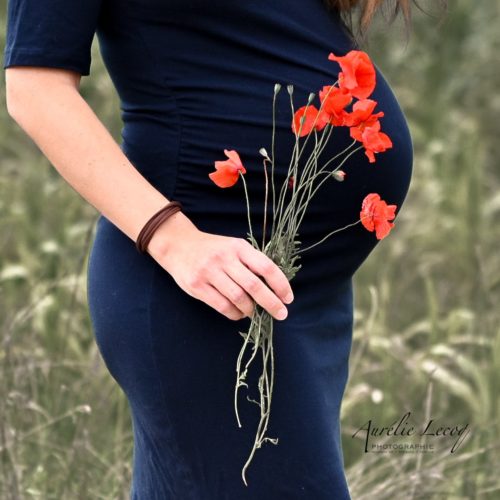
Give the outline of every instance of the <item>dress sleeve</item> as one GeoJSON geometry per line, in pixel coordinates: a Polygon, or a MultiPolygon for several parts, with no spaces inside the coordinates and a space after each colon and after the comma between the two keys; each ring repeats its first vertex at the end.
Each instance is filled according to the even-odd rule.
{"type": "Polygon", "coordinates": [[[101,5],[104,0],[8,0],[7,9],[6,42],[4,53],[3,69],[13,66],[42,66],[75,70],[83,75],[89,75],[91,63],[91,47],[99,16],[101,5]]]}

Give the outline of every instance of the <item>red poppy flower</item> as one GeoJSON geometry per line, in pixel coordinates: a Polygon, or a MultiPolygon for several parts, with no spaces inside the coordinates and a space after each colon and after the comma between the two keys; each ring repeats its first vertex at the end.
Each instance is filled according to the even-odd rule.
{"type": "Polygon", "coordinates": [[[359,134],[361,134],[366,126],[372,126],[379,118],[384,116],[384,112],[380,112],[373,114],[373,111],[377,104],[376,101],[369,99],[364,99],[362,100],[358,100],[353,106],[351,113],[346,113],[344,122],[346,126],[359,128],[359,134]]]}
{"type": "Polygon", "coordinates": [[[293,189],[294,183],[294,177],[293,175],[289,177],[288,183],[288,187],[289,189],[293,189]]]}
{"type": "Polygon", "coordinates": [[[395,218],[395,211],[398,205],[389,205],[383,200],[381,200],[380,195],[376,193],[370,193],[363,199],[360,215],[361,222],[366,229],[372,232],[375,230],[377,239],[382,239],[387,236],[394,225],[394,222],[388,222],[395,218]]]}
{"type": "Polygon", "coordinates": [[[359,133],[359,127],[355,127],[351,128],[351,137],[363,143],[365,149],[365,153],[371,163],[375,163],[375,158],[374,153],[378,153],[386,151],[388,149],[392,148],[392,142],[388,135],[380,131],[380,123],[377,119],[371,126],[364,127],[363,131],[359,133]]]}
{"type": "Polygon", "coordinates": [[[374,66],[369,57],[365,52],[361,51],[352,50],[344,56],[336,56],[331,52],[327,59],[338,62],[342,70],[339,74],[339,87],[349,90],[353,97],[360,99],[364,99],[371,95],[375,88],[376,84],[376,74],[374,66]]]}
{"type": "Polygon", "coordinates": [[[236,150],[230,150],[224,149],[224,152],[229,159],[222,161],[215,161],[215,165],[216,171],[208,174],[209,178],[219,187],[224,188],[233,186],[238,180],[240,170],[244,175],[246,171],[236,150]]]}
{"type": "Polygon", "coordinates": [[[320,112],[314,105],[310,104],[309,106],[303,106],[295,111],[292,126],[292,130],[296,136],[300,128],[300,138],[301,137],[307,135],[314,129],[318,131],[322,130],[329,122],[329,117],[322,111],[320,112]],[[305,117],[301,130],[301,125],[300,121],[303,116],[305,117]],[[316,119],[314,127],[313,124],[316,119]],[[316,118],[319,112],[318,118],[316,118]]]}
{"type": "Polygon", "coordinates": [[[341,126],[344,125],[344,118],[347,113],[344,108],[352,102],[352,97],[348,90],[334,86],[323,86],[323,89],[319,91],[319,97],[323,106],[322,110],[330,116],[330,123],[337,126],[341,126]]]}

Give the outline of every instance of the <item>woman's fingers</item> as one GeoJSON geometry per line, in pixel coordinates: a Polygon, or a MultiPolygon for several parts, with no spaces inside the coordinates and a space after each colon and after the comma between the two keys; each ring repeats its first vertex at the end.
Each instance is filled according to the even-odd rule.
{"type": "MultiPolygon", "coordinates": [[[[282,321],[287,315],[287,310],[280,299],[276,296],[260,278],[246,267],[241,261],[236,261],[229,264],[225,269],[229,276],[239,287],[251,303],[251,313],[253,313],[254,306],[252,298],[275,318],[282,321]]],[[[242,302],[248,300],[243,297],[239,297],[242,302]]],[[[244,310],[247,311],[246,307],[244,310]]]]}
{"type": "Polygon", "coordinates": [[[209,283],[205,283],[198,288],[199,298],[204,302],[220,313],[232,320],[239,320],[245,317],[245,313],[240,310],[228,299],[223,295],[213,286],[209,283]]]}
{"type": "MultiPolygon", "coordinates": [[[[254,302],[248,293],[240,286],[241,278],[238,279],[238,272],[227,274],[226,268],[217,268],[208,278],[210,283],[240,311],[246,316],[251,317],[254,310],[254,302]]],[[[228,263],[227,267],[230,269],[233,267],[234,263],[228,263]]],[[[245,268],[242,264],[241,268],[245,268]]]]}
{"type": "Polygon", "coordinates": [[[290,284],[284,273],[269,257],[242,238],[238,238],[208,233],[197,229],[186,233],[183,238],[172,239],[167,252],[158,252],[154,257],[186,293],[206,303],[230,319],[239,320],[246,316],[252,317],[256,303],[278,320],[287,318],[287,310],[283,303],[290,303],[293,299],[290,284]]]}
{"type": "MultiPolygon", "coordinates": [[[[266,255],[261,251],[256,249],[248,241],[241,239],[245,243],[240,247],[239,254],[241,260],[251,271],[263,277],[269,286],[275,293],[278,298],[285,303],[290,303],[293,299],[293,293],[289,282],[286,276],[280,268],[266,255]]],[[[250,286],[262,292],[258,284],[252,281],[250,286]]]]}

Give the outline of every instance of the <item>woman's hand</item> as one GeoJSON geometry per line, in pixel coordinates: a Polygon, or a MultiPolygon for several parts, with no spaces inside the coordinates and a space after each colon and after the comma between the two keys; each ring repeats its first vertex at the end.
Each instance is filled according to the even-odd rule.
{"type": "Polygon", "coordinates": [[[174,279],[179,286],[190,295],[206,303],[229,319],[236,320],[252,316],[256,301],[276,319],[283,320],[287,315],[287,310],[283,303],[290,303],[293,299],[290,283],[280,268],[267,256],[261,251],[256,249],[245,239],[214,234],[199,230],[182,211],[171,216],[157,229],[148,247],[148,252],[174,279]]]}

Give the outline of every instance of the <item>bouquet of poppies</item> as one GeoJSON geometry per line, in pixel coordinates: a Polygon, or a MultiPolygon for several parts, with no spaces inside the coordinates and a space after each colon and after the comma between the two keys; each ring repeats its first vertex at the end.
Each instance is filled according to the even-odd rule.
{"type": "MultiPolygon", "coordinates": [[[[307,104],[294,111],[292,84],[287,86],[293,116],[291,127],[295,141],[286,178],[277,197],[274,179],[275,110],[276,98],[281,88],[279,83],[275,83],[273,103],[273,125],[271,157],[264,147],[258,151],[263,157],[266,187],[263,229],[263,240],[260,245],[253,236],[250,212],[250,206],[245,179],[246,170],[237,151],[224,149],[227,160],[214,162],[216,171],[209,174],[210,179],[219,187],[226,188],[233,186],[241,176],[245,191],[249,229],[248,238],[252,245],[263,252],[277,264],[290,281],[302,267],[298,262],[301,253],[319,244],[335,233],[360,222],[368,231],[375,231],[376,238],[381,239],[387,236],[394,224],[396,205],[389,205],[376,193],[370,193],[361,201],[360,218],[347,226],[335,229],[319,241],[305,248],[301,248],[298,231],[310,200],[324,182],[330,178],[342,182],[347,174],[341,168],[354,153],[363,148],[370,164],[376,161],[376,155],[392,147],[391,139],[382,131],[379,119],[385,114],[381,111],[375,112],[377,102],[369,98],[376,86],[376,71],[368,55],[364,51],[353,50],[342,57],[329,53],[328,59],[339,64],[341,70],[335,83],[324,87],[319,92],[320,108],[311,103],[316,95],[310,92],[307,104]],[[336,127],[349,127],[352,144],[320,166],[318,158],[336,127]],[[271,167],[271,177],[273,211],[271,238],[266,242],[266,219],[269,177],[268,163],[271,167]],[[302,168],[297,168],[305,146],[313,135],[315,143],[311,153],[302,168]],[[285,204],[286,189],[291,190],[290,200],[285,204]]],[[[237,403],[238,388],[249,385],[245,382],[248,369],[260,349],[264,368],[258,382],[260,401],[246,398],[260,407],[260,419],[253,448],[242,470],[243,482],[247,485],[245,472],[257,448],[267,441],[277,444],[279,439],[265,436],[270,416],[274,376],[273,332],[273,317],[257,303],[248,331],[240,332],[244,341],[237,360],[234,405],[238,424],[241,428],[237,403]]]]}

